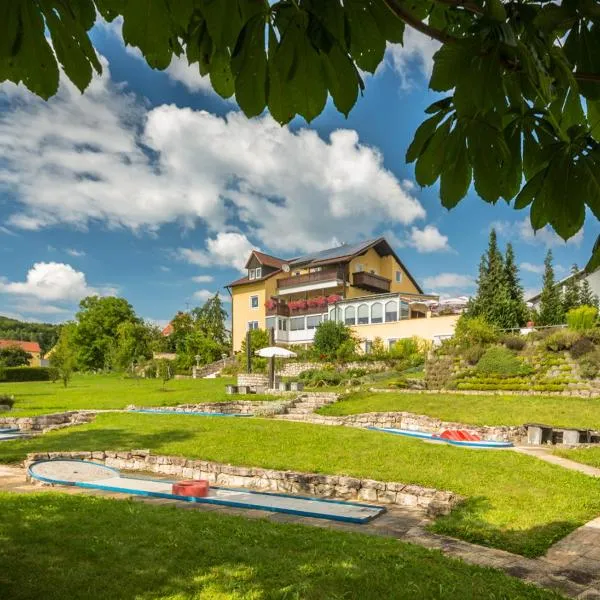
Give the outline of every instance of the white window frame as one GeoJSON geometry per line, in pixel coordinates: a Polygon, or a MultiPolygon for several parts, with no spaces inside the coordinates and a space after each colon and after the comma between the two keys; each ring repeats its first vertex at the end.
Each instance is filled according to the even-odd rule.
{"type": "Polygon", "coordinates": [[[255,279],[260,279],[262,276],[262,267],[259,267],[255,268],[255,279]]]}
{"type": "Polygon", "coordinates": [[[403,278],[403,275],[401,270],[396,270],[395,277],[396,284],[397,283],[401,283],[403,278]]]}
{"type": "Polygon", "coordinates": [[[255,320],[253,321],[248,321],[247,324],[247,330],[250,331],[254,330],[259,329],[259,322],[255,320]]]}
{"type": "Polygon", "coordinates": [[[259,296],[257,295],[251,295],[249,298],[249,299],[250,308],[253,310],[257,310],[259,307],[259,296]],[[255,298],[256,300],[256,306],[253,305],[253,302],[255,298]]]}
{"type": "Polygon", "coordinates": [[[255,269],[249,269],[248,272],[248,277],[250,280],[254,280],[255,278],[255,269]]]}

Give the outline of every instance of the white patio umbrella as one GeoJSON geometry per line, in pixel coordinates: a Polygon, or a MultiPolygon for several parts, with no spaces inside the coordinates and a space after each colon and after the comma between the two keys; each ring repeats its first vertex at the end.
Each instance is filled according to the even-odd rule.
{"type": "Polygon", "coordinates": [[[261,357],[268,358],[270,359],[269,364],[269,387],[274,389],[275,377],[275,358],[292,358],[297,356],[297,354],[287,349],[275,346],[270,346],[258,350],[254,353],[261,357]]]}

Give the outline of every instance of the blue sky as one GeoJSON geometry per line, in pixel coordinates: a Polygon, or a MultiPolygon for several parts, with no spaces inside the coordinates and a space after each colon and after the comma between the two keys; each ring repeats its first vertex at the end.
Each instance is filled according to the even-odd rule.
{"type": "Polygon", "coordinates": [[[553,249],[559,277],[565,274],[572,263],[585,264],[599,225],[588,217],[585,230],[566,244],[548,229],[533,235],[526,211],[515,211],[504,204],[486,205],[473,192],[451,213],[440,206],[437,187],[420,190],[414,182],[413,166],[404,164],[404,154],[425,109],[437,96],[426,89],[435,43],[411,31],[404,48],[390,47],[377,74],[366,77],[366,90],[347,120],[330,105],[310,126],[300,118],[284,129],[265,116],[250,121],[238,113],[235,102],[221,100],[184,60],[175,60],[165,73],[149,69],[135,49],[123,47],[118,24],[96,26],[92,36],[106,67],[83,96],[64,80],[57,96],[46,104],[14,84],[0,84],[0,313],[30,320],[63,321],[72,317],[80,299],[89,293],[118,294],[128,299],[141,317],[165,323],[176,311],[200,304],[216,290],[228,297],[223,285],[237,277],[251,247],[286,258],[341,243],[385,235],[426,291],[451,296],[472,293],[478,264],[491,225],[497,227],[501,244],[513,241],[525,289],[532,293],[540,287],[542,261],[547,248],[553,249]]]}

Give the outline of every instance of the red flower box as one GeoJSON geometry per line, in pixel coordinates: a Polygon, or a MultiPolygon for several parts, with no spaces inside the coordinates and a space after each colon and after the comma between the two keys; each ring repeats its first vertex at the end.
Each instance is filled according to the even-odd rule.
{"type": "Polygon", "coordinates": [[[342,299],[341,296],[337,295],[331,295],[326,298],[328,304],[334,304],[342,299]]]}

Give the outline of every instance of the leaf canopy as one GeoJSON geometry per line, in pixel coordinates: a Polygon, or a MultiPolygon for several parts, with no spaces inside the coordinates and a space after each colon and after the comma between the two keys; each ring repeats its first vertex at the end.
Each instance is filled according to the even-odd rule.
{"type": "MultiPolygon", "coordinates": [[[[185,55],[191,65],[197,64],[200,75],[209,77],[214,90],[225,99],[234,95],[242,111],[250,118],[267,110],[282,125],[299,115],[310,121],[322,112],[330,95],[336,108],[347,116],[365,87],[360,72],[374,72],[383,61],[387,43],[402,43],[406,25],[440,41],[441,47],[435,55],[429,88],[446,95],[426,110],[431,116],[419,127],[405,157],[416,164],[416,180],[425,187],[439,182],[441,202],[447,208],[455,207],[472,186],[484,201],[494,203],[501,198],[518,210],[529,209],[533,229],[549,225],[565,240],[582,228],[586,215],[596,221],[600,216],[600,7],[598,0],[419,0],[280,0],[272,3],[267,0],[15,0],[0,3],[0,81],[21,82],[45,100],[58,92],[59,63],[67,77],[83,92],[101,66],[88,35],[98,13],[109,22],[122,15],[124,43],[138,47],[151,67],[164,70],[175,56],[185,55]]],[[[600,235],[588,267],[600,264],[600,235]]]]}

